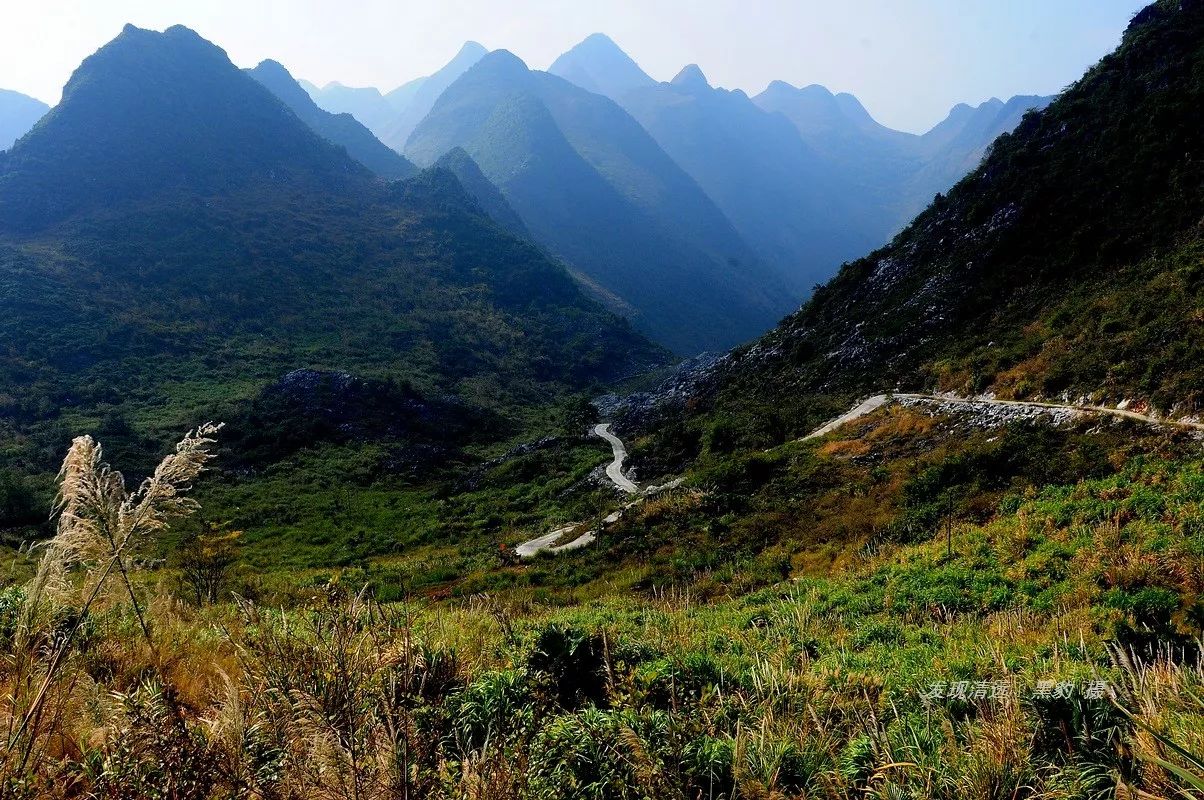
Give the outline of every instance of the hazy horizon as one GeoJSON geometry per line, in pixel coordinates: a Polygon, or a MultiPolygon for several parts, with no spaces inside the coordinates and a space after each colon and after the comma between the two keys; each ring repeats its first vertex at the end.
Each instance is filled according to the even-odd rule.
{"type": "Polygon", "coordinates": [[[159,30],[174,24],[184,24],[223,47],[238,66],[251,66],[268,57],[282,62],[295,76],[322,86],[331,82],[388,90],[440,68],[468,39],[513,52],[534,68],[546,69],[556,57],[595,31],[607,34],[655,79],[670,80],[685,64],[698,63],[712,84],[756,94],[775,79],[801,86],[818,82],[833,91],[854,93],[880,122],[903,131],[922,132],[936,123],[957,103],[978,104],[992,97],[1057,93],[1116,45],[1131,15],[1146,3],[1129,0],[1069,0],[1056,4],[1030,0],[1007,4],[935,0],[906,7],[895,0],[864,0],[856,5],[765,0],[754,7],[728,0],[697,4],[671,0],[648,4],[627,0],[587,6],[543,0],[520,0],[504,7],[481,0],[450,0],[437,6],[398,7],[383,0],[369,0],[348,14],[345,6],[314,0],[293,3],[271,0],[253,9],[230,0],[201,3],[190,0],[116,0],[99,7],[77,0],[56,0],[42,5],[11,9],[0,37],[0,88],[20,91],[54,105],[77,63],[118,34],[125,23],[159,30]]]}

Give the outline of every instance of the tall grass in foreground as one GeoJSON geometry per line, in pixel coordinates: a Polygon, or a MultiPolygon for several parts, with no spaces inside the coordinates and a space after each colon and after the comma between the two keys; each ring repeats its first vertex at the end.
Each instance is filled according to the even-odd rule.
{"type": "Polygon", "coordinates": [[[89,436],[78,437],[72,443],[59,474],[58,523],[56,535],[45,545],[35,578],[23,594],[5,665],[11,677],[4,700],[5,742],[0,769],[6,781],[18,780],[48,745],[45,740],[70,705],[75,682],[64,668],[82,630],[91,623],[90,611],[117,578],[127,594],[146,644],[153,650],[156,644],[130,578],[131,560],[151,538],[165,530],[172,518],[188,515],[196,506],[185,494],[208,460],[217,426],[209,424],[189,433],[136,490],[128,492],[123,475],[102,461],[102,447],[89,436]]]}
{"type": "Polygon", "coordinates": [[[144,487],[129,495],[89,439],[76,441],[64,472],[60,535],[47,546],[34,581],[0,591],[0,722],[7,732],[0,786],[3,798],[65,797],[204,799],[399,798],[668,799],[873,798],[1203,798],[1198,755],[1204,751],[1204,651],[1191,639],[1194,567],[1204,482],[1199,469],[1144,468],[1129,476],[1031,497],[987,527],[959,531],[950,561],[943,539],[884,552],[859,572],[805,581],[718,603],[698,604],[687,590],[562,609],[512,605],[491,596],[456,605],[380,604],[366,591],[332,581],[292,608],[268,609],[235,598],[201,608],[176,597],[135,556],[174,517],[192,510],[183,493],[206,461],[211,428],[187,437],[144,487]],[[934,681],[1007,684],[1001,696],[925,697],[934,681]],[[1032,691],[1043,680],[1076,687],[1064,695],[1032,691]],[[1096,697],[1080,689],[1094,680],[1108,687],[1096,697]],[[1146,562],[1179,565],[1177,570],[1147,569],[1146,562]]]}

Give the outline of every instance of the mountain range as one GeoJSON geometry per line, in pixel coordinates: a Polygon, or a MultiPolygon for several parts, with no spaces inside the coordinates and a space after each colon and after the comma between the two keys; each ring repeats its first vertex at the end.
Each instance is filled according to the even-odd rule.
{"type": "Polygon", "coordinates": [[[533,71],[507,51],[492,51],[448,88],[409,139],[406,154],[418,164],[431,164],[450,149],[462,147],[508,200],[536,238],[606,296],[618,297],[636,325],[679,353],[730,347],[783,315],[794,303],[781,280],[755,256],[715,204],[627,113],[609,100],[547,73],[533,71]]]}
{"type": "Polygon", "coordinates": [[[362,132],[343,118],[294,111],[259,81],[288,96],[287,73],[276,64],[261,65],[252,76],[232,65],[223,50],[178,25],[160,33],[130,27],[81,64],[42,123],[0,158],[0,331],[7,346],[0,358],[4,426],[23,433],[11,463],[38,463],[37,441],[57,450],[56,426],[91,427],[102,417],[135,421],[140,436],[187,425],[254,397],[259,388],[296,369],[336,370],[403,382],[415,390],[497,410],[525,407],[662,362],[666,354],[584,296],[559,263],[490,219],[448,168],[431,168],[407,180],[384,182],[349,155],[362,132]],[[313,132],[307,122],[326,131],[339,145],[313,132]]]}
{"type": "Polygon", "coordinates": [[[876,122],[854,96],[846,93],[834,94],[819,84],[798,88],[777,80],[752,100],[762,110],[787,117],[805,142],[847,185],[845,191],[859,200],[872,219],[879,243],[897,232],[937,194],[946,191],[979,163],[993,141],[1016,127],[1026,111],[1043,109],[1054,98],[1046,96],[1016,96],[1005,102],[995,98],[973,107],[963,103],[954,107],[947,117],[926,133],[918,136],[893,130],[876,122]]]}
{"type": "MultiPolygon", "coordinates": [[[[31,373],[8,360],[8,380],[33,388],[17,415],[33,420],[30,401],[81,385],[100,398],[107,372],[122,364],[123,381],[160,383],[127,364],[132,353],[180,352],[191,370],[222,324],[232,326],[219,347],[241,350],[263,335],[276,343],[239,363],[264,382],[293,368],[358,366],[380,374],[382,357],[426,391],[464,393],[506,405],[533,396],[529,378],[555,392],[659,362],[665,355],[594,304],[600,302],[679,354],[725,348],[752,337],[790,309],[801,284],[774,271],[806,252],[818,263],[869,250],[919,189],[941,186],[987,151],[986,137],[1033,119],[1024,115],[1047,98],[1025,97],[954,108],[948,119],[921,137],[879,126],[853,96],[777,83],[755,98],[713,87],[693,64],[667,84],[654,82],[605,37],[595,35],[557,61],[554,74],[531,70],[511,53],[467,46],[453,65],[409,89],[408,103],[423,103],[422,84],[439,90],[406,142],[410,160],[384,145],[350,114],[325,112],[280,63],[269,61],[238,71],[221,50],[180,26],[160,34],[129,27],[83,64],[64,90],[62,102],[18,145],[0,156],[0,227],[9,273],[27,277],[5,285],[10,330],[34,331],[28,345],[57,354],[31,373]],[[365,292],[380,279],[399,293],[391,304],[365,292]],[[101,341],[139,343],[132,351],[105,349],[101,341]],[[65,310],[55,319],[45,312],[55,302],[65,310]],[[342,330],[340,346],[325,334],[342,330]]],[[[869,314],[876,306],[873,294],[835,303],[830,298],[865,261],[856,262],[772,337],[841,306],[869,314]]],[[[932,286],[915,281],[907,300],[892,299],[876,324],[893,331],[932,286]]],[[[886,253],[901,248],[932,215],[965,194],[962,183],[905,230],[886,253]]],[[[860,346],[830,352],[856,352],[875,379],[894,374],[902,350],[891,345],[892,362],[874,363],[860,346]]],[[[922,374],[962,375],[952,358],[922,374]]],[[[1004,134],[988,154],[988,164],[1016,138],[1004,134]]],[[[909,332],[909,348],[928,341],[909,332]]],[[[778,344],[750,351],[782,353],[778,344]]]]}
{"type": "MultiPolygon", "coordinates": [[[[765,271],[776,273],[776,286],[784,287],[787,307],[836,272],[840,264],[883,244],[932,199],[974,168],[994,138],[1014,128],[1026,111],[1043,107],[1051,98],[1033,96],[953,108],[947,119],[922,136],[895,131],[876,122],[855,97],[813,85],[799,89],[777,80],[756,97],[711,86],[698,65],[688,65],[670,82],[657,82],[604,34],[593,34],[558,58],[547,71],[590,93],[609,98],[649,133],[657,146],[698,185],[742,241],[739,269],[725,279],[739,283],[765,279],[765,271]]],[[[414,142],[410,137],[435,107],[435,100],[485,55],[481,46],[469,42],[447,66],[429,78],[417,79],[386,95],[370,89],[349,90],[337,84],[309,91],[326,110],[356,113],[388,145],[428,164],[439,156],[430,147],[468,145],[459,132],[432,139],[433,120],[414,142]]],[[[540,205],[509,198],[534,236],[558,255],[601,296],[610,295],[612,306],[632,314],[645,330],[684,353],[732,343],[766,322],[765,312],[744,311],[752,325],[738,324],[729,335],[699,339],[680,334],[671,341],[650,321],[639,290],[608,278],[579,251],[594,248],[592,241],[574,249],[563,240],[576,237],[576,229],[588,224],[566,208],[553,220],[540,205]]],[[[499,81],[488,87],[477,80],[473,91],[493,94],[481,100],[498,106],[527,91],[499,81]]],[[[528,189],[543,181],[538,193],[548,198],[557,194],[553,172],[542,179],[525,176],[528,189]]],[[[674,215],[688,227],[710,229],[709,218],[687,219],[684,207],[674,215]]],[[[614,112],[575,124],[578,132],[605,121],[616,125],[614,112]]],[[[588,133],[594,141],[606,140],[612,132],[598,127],[588,133]]],[[[769,319],[781,312],[782,303],[770,302],[769,319]]],[[[626,194],[654,203],[639,188],[626,194]]],[[[664,318],[662,328],[680,324],[664,318]]]]}
{"type": "MultiPolygon", "coordinates": [[[[558,257],[592,296],[680,354],[727,348],[763,332],[845,262],[881,245],[932,198],[976,165],[994,138],[1014,127],[1027,110],[1045,106],[1050,98],[1032,96],[954,107],[947,119],[920,137],[879,125],[851,94],[833,94],[819,85],[797,88],[778,80],[756,97],[711,86],[697,65],[686,66],[673,81],[658,84],[604,34],[594,34],[558,58],[547,73],[502,67],[503,55],[492,60],[490,80],[468,75],[489,51],[471,41],[443,68],[387,92],[332,83],[321,89],[293,78],[281,64],[267,60],[249,72],[316,133],[386,181],[413,176],[418,169],[402,152],[429,166],[455,147],[477,163],[461,170],[474,195],[511,232],[521,231],[558,257]],[[512,109],[465,126],[448,108],[466,105],[469,94],[476,109],[512,109]],[[560,185],[567,174],[577,175],[571,186],[560,185]],[[453,99],[436,109],[445,93],[453,99]]],[[[46,112],[38,102],[8,92],[0,96],[0,118],[14,140],[46,112]]]]}
{"type": "Polygon", "coordinates": [[[758,255],[785,275],[801,294],[831,276],[839,264],[883,244],[939,192],[944,191],[978,163],[991,141],[1014,127],[1027,109],[1044,107],[1049,97],[1017,97],[1005,104],[995,99],[974,109],[961,105],[927,135],[916,136],[889,129],[874,120],[855,97],[814,85],[799,89],[777,80],[758,96],[712,87],[698,65],[688,65],[669,83],[657,83],[607,37],[595,33],[556,61],[549,70],[587,89],[605,94],[627,110],[715,201],[758,255]],[[616,76],[608,82],[600,82],[600,75],[616,76]]]}
{"type": "Polygon", "coordinates": [[[712,88],[697,65],[689,65],[670,82],[643,86],[625,94],[619,101],[677,163],[692,176],[732,222],[761,259],[788,277],[799,296],[828,275],[834,266],[880,244],[886,233],[861,209],[839,171],[805,144],[788,119],[781,115],[766,113],[742,92],[712,88]]]}

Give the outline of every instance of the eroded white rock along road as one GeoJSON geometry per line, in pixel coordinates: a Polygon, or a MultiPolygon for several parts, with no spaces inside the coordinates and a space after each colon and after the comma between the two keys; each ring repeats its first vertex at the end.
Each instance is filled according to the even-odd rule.
{"type": "Polygon", "coordinates": [[[906,401],[941,404],[984,405],[1014,407],[1038,411],[1058,410],[1075,413],[1098,413],[1140,421],[1158,425],[1204,430],[1204,423],[1188,421],[1162,419],[1121,408],[1091,405],[1066,404],[1032,401],[1003,400],[985,397],[970,397],[966,398],[949,395],[906,393],[877,394],[862,402],[844,414],[826,423],[802,438],[804,440],[820,437],[835,430],[892,402],[906,401]]]}

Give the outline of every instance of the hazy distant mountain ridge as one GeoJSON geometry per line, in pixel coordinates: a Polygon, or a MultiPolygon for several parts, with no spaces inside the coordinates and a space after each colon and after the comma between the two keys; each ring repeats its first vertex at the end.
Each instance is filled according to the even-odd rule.
{"type": "Polygon", "coordinates": [[[959,103],[943,121],[921,136],[893,130],[875,121],[854,96],[844,93],[834,95],[819,84],[798,88],[777,80],[753,100],[764,110],[784,115],[794,124],[807,144],[826,159],[850,183],[850,191],[860,194],[876,219],[878,244],[894,233],[938,193],[946,191],[977,165],[989,146],[997,137],[1014,129],[1027,110],[1044,108],[1054,98],[1037,96],[1016,96],[1005,103],[995,98],[976,107],[959,103]]]}
{"type": "Polygon", "coordinates": [[[452,148],[462,147],[501,191],[539,241],[598,284],[640,310],[636,323],[681,353],[728,346],[751,335],[790,306],[790,294],[778,277],[757,259],[713,202],[623,109],[607,99],[550,74],[528,70],[521,60],[506,51],[493,51],[454,83],[411,136],[406,154],[419,164],[430,163],[452,148]]]}
{"type": "Polygon", "coordinates": [[[49,109],[45,103],[15,91],[0,89],[0,151],[10,148],[14,142],[30,130],[37,121],[42,118],[49,109]]]}
{"type": "Polygon", "coordinates": [[[770,83],[764,91],[754,97],[754,102],[765,110],[783,113],[808,140],[824,141],[852,129],[864,135],[902,143],[913,139],[915,135],[893,130],[880,124],[873,118],[856,97],[848,93],[833,93],[822,85],[814,84],[798,88],[784,81],[777,80],[770,83]]]}
{"type": "Polygon", "coordinates": [[[489,51],[477,42],[469,41],[464,44],[451,61],[431,75],[412,79],[385,94],[373,87],[352,88],[333,81],[320,89],[307,81],[301,81],[302,86],[320,108],[333,113],[350,113],[381,141],[398,153],[404,152],[408,138],[415,127],[425,117],[444,90],[489,51]]]}
{"type": "Polygon", "coordinates": [[[616,101],[634,89],[655,85],[656,81],[649,76],[605,34],[595,33],[556,59],[547,71],[589,91],[607,96],[616,101]]]}
{"type": "MultiPolygon", "coordinates": [[[[953,108],[948,119],[923,136],[896,131],[878,123],[854,96],[815,85],[800,88],[776,80],[754,98],[710,86],[699,65],[687,65],[671,82],[657,83],[608,37],[600,33],[591,35],[555,60],[548,72],[592,94],[610,98],[631,115],[722,213],[718,222],[695,201],[694,207],[666,210],[664,189],[642,180],[646,167],[611,159],[628,145],[603,141],[606,122],[595,113],[603,106],[573,101],[559,107],[574,107],[574,114],[549,109],[573,148],[625,198],[671,229],[686,228],[687,249],[696,245],[720,258],[762,264],[750,267],[749,280],[763,279],[773,316],[816,284],[832,276],[840,264],[882,245],[937,193],[946,190],[977,163],[995,137],[1014,128],[1027,108],[1044,106],[1050,98],[1023,97],[953,108]]],[[[443,114],[437,146],[430,147],[430,128],[410,141],[439,98],[486,51],[470,41],[446,67],[434,75],[409,82],[384,97],[374,90],[354,95],[373,103],[374,132],[390,147],[431,164],[448,148],[463,145],[490,181],[507,193],[503,172],[524,167],[521,161],[510,166],[467,145],[468,130],[486,125],[487,119],[453,121],[443,114]],[[392,101],[393,111],[379,112],[392,101]]],[[[597,243],[552,243],[551,238],[567,239],[524,218],[537,211],[510,197],[509,202],[539,238],[570,261],[596,262],[602,254],[583,252],[597,243]]],[[[510,121],[494,120],[520,138],[513,157],[525,158],[531,143],[510,121]]],[[[577,270],[613,294],[624,293],[598,276],[601,264],[577,270]]],[[[513,98],[497,98],[490,110],[524,105],[513,98]]],[[[512,148],[494,134],[490,147],[499,153],[512,148]]],[[[607,244],[602,253],[623,252],[607,244]]],[[[500,84],[489,91],[512,91],[500,84]]],[[[697,197],[687,190],[678,197],[697,197]]]]}
{"type": "Polygon", "coordinates": [[[379,89],[372,87],[350,87],[337,82],[331,82],[320,88],[307,81],[300,81],[301,85],[320,108],[334,114],[349,113],[358,121],[378,136],[382,125],[387,123],[397,110],[382,94],[379,89]]]}
{"type": "Polygon", "coordinates": [[[787,119],[760,109],[742,92],[712,88],[698,65],[688,65],[670,82],[637,88],[624,95],[622,105],[718,205],[760,257],[791,278],[800,296],[829,275],[833,265],[866,252],[879,242],[866,232],[857,207],[847,202],[838,174],[804,143],[787,119]]]}
{"type": "Polygon", "coordinates": [[[265,60],[253,69],[247,70],[248,74],[271,91],[314,131],[331,143],[344,147],[352,157],[384,179],[393,180],[413,176],[418,169],[406,159],[376,139],[370,131],[350,114],[332,114],[319,108],[283,65],[271,60],[265,60]]]}
{"type": "Polygon", "coordinates": [[[1043,107],[1048,98],[1019,98],[974,109],[955,109],[949,121],[922,138],[879,125],[852,94],[834,94],[818,84],[799,89],[777,80],[751,101],[743,92],[713,88],[697,64],[688,65],[666,84],[653,82],[612,40],[596,33],[560,57],[550,70],[585,89],[611,97],[633,115],[720,207],[759,256],[790,277],[799,292],[831,276],[840,263],[879,247],[938,192],[945,190],[976,165],[990,142],[1013,127],[1028,106],[1043,107]]]}

